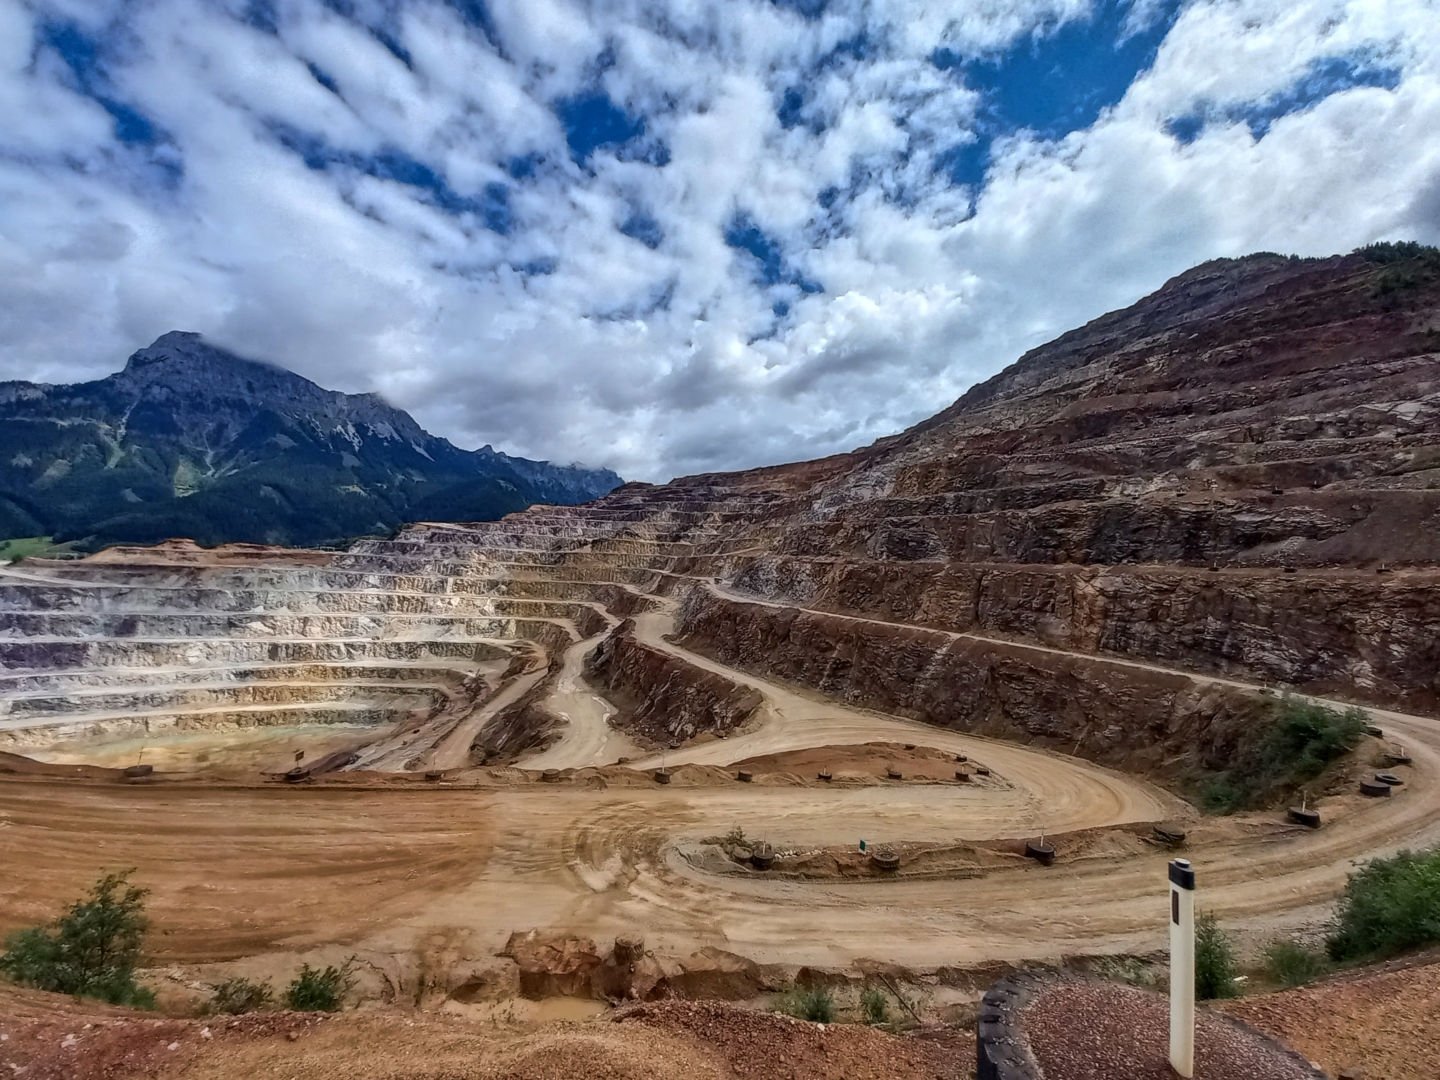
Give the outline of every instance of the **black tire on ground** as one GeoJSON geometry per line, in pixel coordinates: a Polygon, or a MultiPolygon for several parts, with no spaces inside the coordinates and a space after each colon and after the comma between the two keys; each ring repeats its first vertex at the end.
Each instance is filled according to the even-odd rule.
{"type": "Polygon", "coordinates": [[[1383,729],[1376,725],[1366,725],[1365,730],[1366,735],[1377,738],[1383,737],[1383,729]]]}
{"type": "Polygon", "coordinates": [[[1053,845],[1047,842],[1035,841],[1027,841],[1024,854],[1044,866],[1049,866],[1054,863],[1056,856],[1056,850],[1053,845]]]}
{"type": "Polygon", "coordinates": [[[817,773],[817,779],[824,782],[830,782],[833,778],[829,770],[822,770],[817,773]]]}
{"type": "Polygon", "coordinates": [[[542,771],[541,776],[542,782],[551,783],[557,783],[561,779],[560,770],[555,768],[550,768],[542,771]]]}
{"type": "Polygon", "coordinates": [[[903,775],[901,771],[893,767],[888,767],[886,771],[886,778],[893,780],[899,780],[903,779],[903,775]]]}
{"type": "Polygon", "coordinates": [[[965,770],[956,770],[954,775],[957,782],[967,783],[971,780],[971,776],[969,772],[965,770]]]}
{"type": "Polygon", "coordinates": [[[1362,780],[1359,785],[1359,789],[1362,795],[1373,797],[1390,797],[1392,790],[1389,784],[1373,780],[1362,780]]]}
{"type": "Polygon", "coordinates": [[[124,777],[128,780],[140,779],[147,778],[153,775],[154,769],[153,765],[145,764],[137,764],[124,768],[123,773],[124,777]]]}
{"type": "Polygon", "coordinates": [[[1399,786],[1404,783],[1403,779],[1394,773],[1384,772],[1376,774],[1374,778],[1377,782],[1383,783],[1392,787],[1399,786]]]}
{"type": "Polygon", "coordinates": [[[440,770],[429,770],[424,773],[424,780],[431,782],[436,782],[444,779],[444,773],[440,770]]]}
{"type": "Polygon", "coordinates": [[[1412,760],[1411,755],[1402,751],[1392,751],[1385,756],[1384,760],[1387,767],[1391,767],[1408,766],[1412,764],[1412,760]]]}
{"type": "Polygon", "coordinates": [[[1186,831],[1179,827],[1163,825],[1155,825],[1152,829],[1153,837],[1161,843],[1173,847],[1178,847],[1186,841],[1186,831]]]}
{"type": "Polygon", "coordinates": [[[954,760],[958,763],[964,763],[968,761],[968,756],[962,753],[957,753],[959,754],[954,755],[954,760]]]}
{"type": "Polygon", "coordinates": [[[872,850],[870,856],[872,864],[878,869],[885,872],[893,872],[898,870],[901,861],[899,853],[895,849],[887,847],[880,847],[872,850]]]}
{"type": "Polygon", "coordinates": [[[667,784],[671,783],[671,774],[669,770],[664,768],[655,770],[653,777],[654,781],[660,784],[667,784]]]}
{"type": "Polygon", "coordinates": [[[303,767],[295,767],[286,772],[284,778],[287,783],[297,783],[309,781],[311,777],[310,769],[303,767]]]}
{"type": "Polygon", "coordinates": [[[913,751],[917,748],[917,744],[909,743],[903,745],[904,750],[909,751],[913,751]]]}
{"type": "Polygon", "coordinates": [[[767,870],[773,865],[774,855],[772,846],[766,842],[761,842],[752,848],[750,859],[753,866],[759,870],[767,870]]]}
{"type": "Polygon", "coordinates": [[[753,776],[751,772],[746,770],[738,770],[736,776],[737,781],[744,783],[749,783],[753,781],[753,776]]]}
{"type": "Polygon", "coordinates": [[[1287,812],[1287,819],[1291,822],[1312,829],[1319,828],[1321,824],[1321,818],[1318,811],[1299,807],[1288,807],[1287,812]]]}
{"type": "Polygon", "coordinates": [[[978,776],[987,776],[991,775],[991,770],[985,766],[977,766],[974,771],[978,776]]]}

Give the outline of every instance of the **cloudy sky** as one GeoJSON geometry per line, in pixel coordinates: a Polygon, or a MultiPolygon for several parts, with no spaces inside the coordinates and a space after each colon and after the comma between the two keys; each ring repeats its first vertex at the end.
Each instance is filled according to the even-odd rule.
{"type": "Polygon", "coordinates": [[[607,465],[641,479],[808,457],[859,446],[929,415],[1033,345],[1142,295],[1202,259],[1262,249],[1322,255],[1384,237],[1440,241],[1440,0],[851,0],[0,0],[0,377],[66,381],[103,376],[166,329],[194,329],[244,354],[276,360],[332,388],[379,391],[456,444],[607,465]]]}

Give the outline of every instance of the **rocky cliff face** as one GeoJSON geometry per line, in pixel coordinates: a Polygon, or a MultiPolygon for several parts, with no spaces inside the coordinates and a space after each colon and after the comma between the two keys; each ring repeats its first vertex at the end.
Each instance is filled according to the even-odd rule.
{"type": "Polygon", "coordinates": [[[616,487],[621,479],[611,472],[511,457],[487,447],[470,453],[424,431],[410,416],[373,394],[351,395],[330,391],[277,366],[245,359],[209,344],[195,333],[171,332],[131,356],[123,371],[96,382],[67,386],[10,383],[0,386],[0,536],[52,535],[93,545],[122,541],[152,542],[185,535],[209,544],[238,541],[313,545],[392,529],[410,519],[488,520],[536,502],[581,503],[616,487]]]}
{"type": "MultiPolygon", "coordinates": [[[[26,567],[0,590],[0,664],[19,668],[30,699],[13,718],[63,716],[67,686],[105,695],[97,716],[121,711],[109,667],[177,666],[193,655],[275,665],[290,680],[294,664],[344,664],[356,709],[398,690],[375,672],[413,666],[407,708],[465,717],[438,746],[410,741],[394,761],[440,760],[473,744],[491,759],[520,757],[598,712],[591,690],[620,714],[615,725],[648,746],[822,717],[827,701],[1026,742],[1166,776],[1227,766],[1283,688],[1429,715],[1440,704],[1440,280],[1402,250],[1316,260],[1263,256],[1205,264],[1127,310],[1108,315],[1037,350],[917,428],[848,455],[740,473],[687,477],[662,486],[628,484],[584,507],[549,506],[462,528],[423,524],[317,563],[176,564],[179,554],[132,552],[71,567],[26,567]],[[488,705],[475,679],[506,655],[513,658],[488,705]],[[798,691],[778,721],[759,679],[798,691]],[[450,665],[460,670],[462,693],[429,669],[450,665]]],[[[235,711],[241,694],[194,689],[202,709],[235,711]]],[[[318,716],[335,713],[334,686],[307,699],[318,716]]],[[[395,425],[382,439],[407,445],[414,433],[395,425]]]]}

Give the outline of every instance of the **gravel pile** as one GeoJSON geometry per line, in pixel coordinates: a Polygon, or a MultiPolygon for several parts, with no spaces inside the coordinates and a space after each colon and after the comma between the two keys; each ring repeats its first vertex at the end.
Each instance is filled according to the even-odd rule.
{"type": "Polygon", "coordinates": [[[784,1080],[959,1080],[973,1076],[974,1032],[956,1031],[953,1039],[920,1039],[896,1036],[858,1025],[815,1024],[780,1015],[743,1010],[714,1001],[676,1002],[647,1003],[622,1009],[615,1017],[623,1026],[642,1025],[695,1039],[723,1061],[736,1077],[784,1080]]]}
{"type": "MultiPolygon", "coordinates": [[[[1169,1000],[1160,994],[1114,983],[1065,979],[1041,986],[1020,1013],[1019,1022],[1046,1077],[1062,1080],[1174,1080],[1168,1061],[1169,1000]]],[[[1323,1075],[1268,1038],[1204,1008],[1197,1017],[1195,1073],[1206,1080],[1315,1080],[1323,1075]]]]}
{"type": "Polygon", "coordinates": [[[1255,997],[1226,1004],[1226,1011],[1280,1037],[1335,1074],[1347,1069],[1357,1070],[1368,1080],[1413,1080],[1440,1074],[1440,954],[1433,954],[1326,981],[1316,986],[1255,997]]]}

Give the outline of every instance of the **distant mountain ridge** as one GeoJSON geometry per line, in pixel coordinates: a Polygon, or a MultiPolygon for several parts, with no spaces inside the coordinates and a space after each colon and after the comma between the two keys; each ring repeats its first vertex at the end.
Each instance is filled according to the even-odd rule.
{"type": "Polygon", "coordinates": [[[511,457],[488,446],[469,452],[425,431],[413,418],[375,394],[347,394],[326,389],[282,367],[244,358],[209,344],[199,334],[174,331],[133,354],[121,372],[79,385],[0,382],[0,538],[43,535],[93,548],[110,543],[147,543],[184,535],[206,545],[234,541],[315,546],[385,532],[414,520],[491,520],[538,502],[576,504],[601,496],[623,482],[613,471],[511,457]]]}

